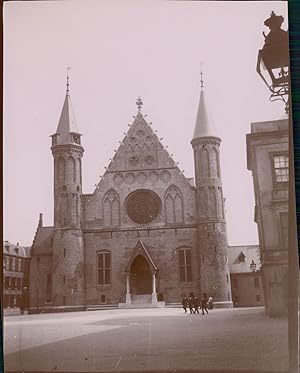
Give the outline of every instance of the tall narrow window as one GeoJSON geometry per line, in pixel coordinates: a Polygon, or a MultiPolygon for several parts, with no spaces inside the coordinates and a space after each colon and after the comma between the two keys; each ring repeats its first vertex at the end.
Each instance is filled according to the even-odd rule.
{"type": "Polygon", "coordinates": [[[275,181],[278,183],[284,182],[288,182],[289,172],[289,159],[287,155],[276,155],[273,157],[275,176],[275,181]]]}
{"type": "Polygon", "coordinates": [[[67,161],[67,178],[68,182],[76,182],[76,173],[75,159],[71,156],[70,155],[67,161]]]}
{"type": "Polygon", "coordinates": [[[65,182],[65,161],[63,157],[59,157],[59,158],[57,162],[57,182],[59,186],[63,185],[65,182]]]}
{"type": "Polygon", "coordinates": [[[179,254],[179,269],[180,281],[183,282],[190,282],[192,281],[192,277],[191,258],[191,249],[185,248],[178,250],[179,254]]]}
{"type": "Polygon", "coordinates": [[[200,175],[203,177],[208,177],[210,176],[209,163],[209,155],[207,150],[204,146],[200,151],[199,162],[200,175]]]}
{"type": "Polygon", "coordinates": [[[165,196],[165,212],[166,222],[169,223],[179,223],[183,222],[183,200],[181,192],[175,185],[171,185],[167,190],[165,196]]]}
{"type": "Polygon", "coordinates": [[[106,252],[99,252],[97,255],[97,261],[98,275],[97,284],[100,285],[109,285],[111,282],[111,256],[110,252],[104,251],[106,252]]]}
{"type": "Polygon", "coordinates": [[[118,194],[112,189],[110,189],[105,195],[103,199],[103,205],[104,225],[107,226],[119,226],[120,224],[120,200],[118,194]]]}

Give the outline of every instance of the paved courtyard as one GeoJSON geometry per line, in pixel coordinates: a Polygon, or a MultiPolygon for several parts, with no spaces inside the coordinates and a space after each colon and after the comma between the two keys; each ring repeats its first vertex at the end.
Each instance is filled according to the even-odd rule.
{"type": "Polygon", "coordinates": [[[156,371],[173,372],[177,371],[244,372],[251,371],[282,372],[287,370],[288,360],[287,321],[283,319],[270,319],[265,316],[263,308],[231,309],[212,310],[207,316],[184,314],[182,309],[173,308],[163,309],[113,310],[51,314],[12,316],[4,318],[4,335],[5,371],[47,371],[98,372],[125,371],[129,372],[156,371]]]}

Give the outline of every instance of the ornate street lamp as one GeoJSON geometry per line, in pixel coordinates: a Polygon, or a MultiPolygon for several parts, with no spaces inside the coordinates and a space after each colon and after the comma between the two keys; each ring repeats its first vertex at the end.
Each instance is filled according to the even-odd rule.
{"type": "Polygon", "coordinates": [[[283,16],[277,16],[273,11],[270,17],[264,23],[270,30],[269,34],[267,35],[263,32],[265,39],[265,43],[262,49],[258,53],[257,66],[256,70],[271,92],[270,101],[283,100],[286,106],[285,109],[287,114],[289,109],[289,55],[288,32],[280,28],[284,20],[283,16]]]}
{"type": "Polygon", "coordinates": [[[250,268],[251,272],[255,272],[256,270],[256,264],[253,259],[252,262],[250,264],[250,268]]]}

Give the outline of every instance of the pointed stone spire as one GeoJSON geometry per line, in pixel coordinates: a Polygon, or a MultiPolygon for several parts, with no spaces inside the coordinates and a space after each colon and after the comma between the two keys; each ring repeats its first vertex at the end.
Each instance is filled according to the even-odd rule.
{"type": "Polygon", "coordinates": [[[61,114],[58,126],[56,131],[56,135],[59,135],[58,140],[58,144],[60,145],[73,144],[74,142],[73,138],[72,138],[71,134],[75,134],[80,135],[77,126],[71,103],[69,91],[69,77],[67,74],[66,94],[61,114]]]}
{"type": "Polygon", "coordinates": [[[193,140],[202,137],[217,137],[215,129],[212,123],[211,119],[208,114],[205,102],[204,89],[204,87],[202,77],[202,71],[201,74],[201,89],[197,115],[194,132],[193,139],[193,140]]]}

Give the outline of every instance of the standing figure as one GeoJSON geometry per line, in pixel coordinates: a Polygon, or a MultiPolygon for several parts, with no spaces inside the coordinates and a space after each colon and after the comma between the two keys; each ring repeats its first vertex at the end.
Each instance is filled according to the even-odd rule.
{"type": "Polygon", "coordinates": [[[210,296],[208,299],[208,309],[211,309],[209,310],[213,309],[213,298],[210,296]]]}
{"type": "Polygon", "coordinates": [[[204,309],[208,315],[207,304],[208,300],[207,295],[206,293],[203,293],[203,295],[201,299],[201,305],[202,315],[204,315],[204,309]]]}
{"type": "Polygon", "coordinates": [[[184,295],[182,301],[182,305],[185,312],[186,313],[187,313],[187,309],[188,305],[189,301],[188,303],[188,297],[187,299],[186,295],[184,295]]]}
{"type": "Polygon", "coordinates": [[[194,302],[194,297],[193,293],[191,293],[189,298],[188,301],[188,305],[190,310],[190,314],[194,313],[193,312],[194,302]]]}
{"type": "Polygon", "coordinates": [[[200,302],[199,304],[199,300],[195,295],[194,300],[194,314],[196,314],[196,311],[199,315],[199,308],[200,302]]]}

